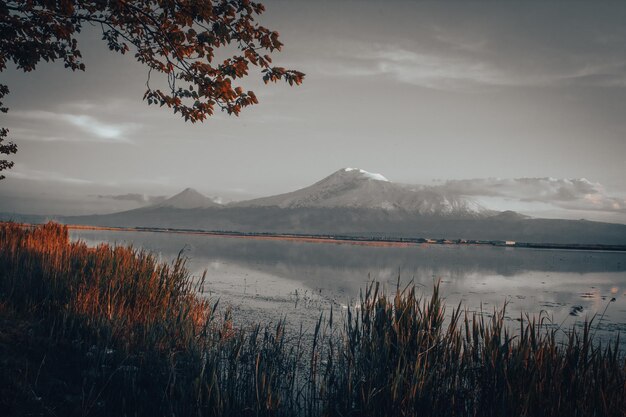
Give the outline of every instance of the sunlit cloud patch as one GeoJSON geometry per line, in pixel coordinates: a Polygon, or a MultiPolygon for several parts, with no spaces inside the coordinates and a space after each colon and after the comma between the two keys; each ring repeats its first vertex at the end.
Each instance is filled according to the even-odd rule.
{"type": "Polygon", "coordinates": [[[17,111],[9,113],[13,117],[29,123],[24,126],[19,126],[13,130],[13,134],[17,135],[16,139],[48,141],[89,141],[115,143],[134,143],[128,134],[140,127],[134,123],[113,123],[105,122],[93,116],[84,114],[59,113],[50,111],[33,110],[31,111],[17,111]],[[78,135],[69,131],[68,128],[76,128],[82,133],[78,135]]]}

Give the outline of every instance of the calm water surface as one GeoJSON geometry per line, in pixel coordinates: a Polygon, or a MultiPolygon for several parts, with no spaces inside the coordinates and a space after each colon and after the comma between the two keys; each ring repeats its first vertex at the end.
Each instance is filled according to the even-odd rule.
{"type": "Polygon", "coordinates": [[[426,245],[407,247],[372,247],[347,244],[308,243],[146,232],[71,231],[72,238],[93,245],[104,242],[129,245],[155,252],[162,261],[170,262],[182,251],[188,259],[188,267],[197,277],[207,270],[205,292],[233,311],[233,316],[239,324],[262,322],[269,323],[284,317],[293,325],[312,326],[321,311],[330,309],[343,310],[358,299],[360,290],[372,281],[378,281],[391,293],[395,292],[398,276],[403,285],[412,282],[422,287],[425,294],[430,294],[434,281],[441,280],[441,291],[450,306],[456,306],[461,300],[469,310],[489,312],[507,302],[507,316],[511,323],[524,311],[534,315],[544,311],[554,324],[569,328],[596,314],[595,325],[599,338],[606,339],[626,332],[626,253],[526,249],[482,246],[426,245]]]}

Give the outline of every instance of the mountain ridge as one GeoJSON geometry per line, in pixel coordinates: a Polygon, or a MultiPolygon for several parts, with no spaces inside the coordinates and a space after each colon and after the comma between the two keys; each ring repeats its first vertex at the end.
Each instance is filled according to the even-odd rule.
{"type": "Polygon", "coordinates": [[[512,211],[492,211],[464,197],[445,193],[435,187],[415,186],[391,182],[382,175],[355,168],[343,168],[309,186],[291,192],[250,200],[221,205],[190,188],[159,204],[122,212],[104,215],[60,217],[61,222],[102,226],[171,228],[222,231],[284,233],[337,234],[362,236],[418,237],[440,239],[506,240],[534,243],[607,244],[626,245],[626,225],[585,221],[531,218],[512,211]]]}
{"type": "Polygon", "coordinates": [[[357,168],[343,168],[309,186],[291,192],[229,204],[234,207],[264,207],[273,206],[281,208],[349,208],[380,209],[390,211],[398,210],[426,215],[434,215],[485,216],[493,213],[473,200],[465,197],[443,193],[432,187],[419,187],[391,182],[381,174],[373,173],[357,168]]]}

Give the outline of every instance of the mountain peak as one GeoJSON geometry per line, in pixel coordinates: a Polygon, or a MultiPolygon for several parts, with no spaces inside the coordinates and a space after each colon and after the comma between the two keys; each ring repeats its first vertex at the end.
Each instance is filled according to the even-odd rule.
{"type": "Polygon", "coordinates": [[[171,197],[156,206],[161,207],[168,207],[185,209],[215,207],[220,205],[209,198],[192,188],[188,187],[179,193],[171,197]]]}
{"type": "Polygon", "coordinates": [[[375,180],[379,181],[390,182],[386,177],[379,173],[372,173],[359,168],[344,168],[338,172],[343,172],[348,173],[351,175],[356,175],[362,178],[367,179],[375,180]]]}
{"type": "Polygon", "coordinates": [[[426,187],[414,187],[391,182],[381,174],[373,173],[357,168],[344,168],[307,187],[288,193],[236,203],[240,207],[266,207],[271,206],[283,208],[322,208],[345,209],[362,209],[381,210],[385,212],[410,212],[423,215],[471,217],[477,217],[489,214],[486,209],[474,201],[458,195],[449,195],[439,192],[435,189],[426,187]]]}

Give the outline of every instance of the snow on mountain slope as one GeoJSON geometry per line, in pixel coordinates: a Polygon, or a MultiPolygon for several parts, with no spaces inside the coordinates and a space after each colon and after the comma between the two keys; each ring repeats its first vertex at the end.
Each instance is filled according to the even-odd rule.
{"type": "Polygon", "coordinates": [[[367,171],[361,169],[355,168],[344,168],[343,171],[348,172],[356,171],[359,174],[367,178],[382,181],[389,182],[389,180],[381,174],[377,173],[371,173],[367,171]]]}
{"type": "Polygon", "coordinates": [[[431,187],[406,185],[393,183],[380,174],[372,173],[356,168],[344,168],[308,187],[288,193],[236,203],[232,206],[243,207],[264,207],[273,206],[283,208],[353,208],[380,209],[389,211],[398,210],[427,215],[447,215],[478,216],[487,215],[492,213],[474,201],[460,196],[443,193],[431,187]]]}
{"type": "Polygon", "coordinates": [[[186,188],[185,190],[152,207],[167,207],[183,209],[219,207],[220,205],[192,188],[186,188]]]}

